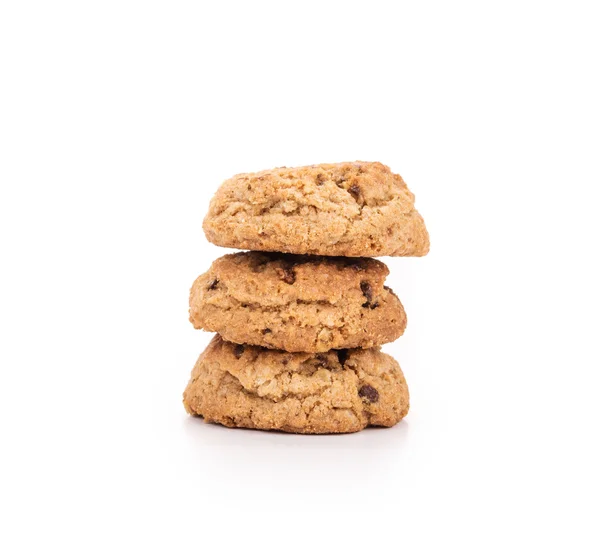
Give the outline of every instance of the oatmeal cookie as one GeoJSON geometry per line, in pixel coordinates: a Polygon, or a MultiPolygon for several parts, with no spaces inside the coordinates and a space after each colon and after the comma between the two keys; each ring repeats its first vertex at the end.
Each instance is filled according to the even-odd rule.
{"type": "Polygon", "coordinates": [[[345,162],[336,164],[324,164],[293,168],[278,168],[255,173],[239,174],[223,183],[212,200],[203,227],[208,240],[217,245],[231,248],[301,254],[359,257],[394,256],[423,256],[429,252],[429,236],[422,217],[414,207],[414,197],[401,177],[379,162],[345,162]]]}
{"type": "Polygon", "coordinates": [[[190,320],[195,327],[219,333],[227,340],[235,343],[256,345],[293,352],[318,352],[344,348],[369,348],[395,340],[404,332],[407,321],[403,306],[393,291],[383,284],[390,271],[382,262],[367,258],[357,258],[302,256],[273,253],[248,252],[223,256],[215,261],[208,272],[197,278],[190,292],[190,320]]]}
{"type": "Polygon", "coordinates": [[[394,359],[375,348],[364,350],[342,350],[320,354],[292,353],[230,343],[217,335],[198,359],[185,392],[183,402],[188,413],[204,417],[205,421],[219,423],[229,427],[238,427],[312,434],[356,432],[370,425],[391,427],[408,414],[409,404],[408,389],[402,371],[394,359]]]}

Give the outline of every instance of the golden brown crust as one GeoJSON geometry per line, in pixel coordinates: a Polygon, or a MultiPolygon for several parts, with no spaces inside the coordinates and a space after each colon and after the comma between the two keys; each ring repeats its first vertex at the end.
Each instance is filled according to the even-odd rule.
{"type": "Polygon", "coordinates": [[[197,361],[184,394],[184,405],[188,413],[204,417],[205,421],[218,423],[228,426],[311,434],[326,433],[346,433],[358,431],[369,425],[391,427],[408,414],[409,404],[408,388],[400,367],[394,359],[375,348],[367,350],[347,350],[322,354],[290,353],[228,343],[217,335],[197,361]]]}
{"type": "Polygon", "coordinates": [[[256,345],[293,352],[317,352],[345,348],[367,348],[390,342],[401,336],[406,326],[406,316],[400,300],[383,284],[390,270],[382,263],[372,259],[336,258],[248,252],[224,256],[215,261],[209,270],[195,281],[190,293],[190,320],[195,327],[219,333],[226,339],[235,343],[256,345]]]}
{"type": "Polygon", "coordinates": [[[359,257],[392,256],[424,256],[429,250],[429,236],[422,218],[414,207],[414,197],[400,176],[392,173],[388,167],[378,162],[346,162],[337,164],[324,164],[293,168],[280,168],[254,173],[237,175],[223,183],[212,200],[203,226],[207,239],[216,245],[232,248],[300,254],[359,257]]]}

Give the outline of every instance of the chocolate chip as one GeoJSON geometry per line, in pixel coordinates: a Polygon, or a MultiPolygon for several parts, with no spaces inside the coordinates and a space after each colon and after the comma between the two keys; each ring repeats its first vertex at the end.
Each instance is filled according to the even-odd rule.
{"type": "Polygon", "coordinates": [[[208,290],[215,290],[217,287],[219,283],[219,281],[218,279],[214,279],[210,284],[208,288],[208,290]]]}
{"type": "Polygon", "coordinates": [[[283,358],[282,364],[285,365],[283,366],[288,365],[289,361],[290,360],[286,358],[284,360],[283,358]]]}
{"type": "Polygon", "coordinates": [[[339,362],[343,367],[348,357],[348,350],[346,349],[342,349],[337,351],[338,359],[339,362]]]}
{"type": "Polygon", "coordinates": [[[262,330],[262,334],[267,334],[272,332],[272,330],[270,328],[266,328],[262,330]]]}
{"type": "Polygon", "coordinates": [[[373,303],[373,290],[370,284],[366,281],[362,281],[360,286],[363,294],[367,300],[361,307],[365,308],[375,309],[380,306],[378,302],[373,303]]]}
{"type": "Polygon", "coordinates": [[[367,400],[372,403],[378,402],[379,398],[379,394],[376,389],[369,385],[363,385],[359,390],[358,395],[362,398],[367,400]]]}
{"type": "Polygon", "coordinates": [[[237,345],[236,345],[233,351],[235,357],[238,359],[241,357],[245,350],[245,346],[240,344],[239,344],[237,345]]]}
{"type": "Polygon", "coordinates": [[[348,190],[348,191],[356,201],[360,198],[361,190],[359,186],[355,184],[353,184],[348,190]]]}
{"type": "Polygon", "coordinates": [[[296,274],[294,270],[290,267],[286,267],[284,268],[280,268],[278,272],[279,274],[280,279],[284,281],[286,283],[291,285],[295,283],[296,279],[296,274]]]}
{"type": "Polygon", "coordinates": [[[368,303],[371,303],[373,298],[373,291],[371,285],[367,281],[363,281],[360,283],[360,287],[363,294],[367,300],[368,303]]]}

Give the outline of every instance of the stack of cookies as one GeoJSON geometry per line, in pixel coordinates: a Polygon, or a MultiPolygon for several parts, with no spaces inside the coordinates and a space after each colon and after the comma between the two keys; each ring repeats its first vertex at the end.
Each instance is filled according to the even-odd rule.
{"type": "Polygon", "coordinates": [[[405,379],[397,362],[378,347],[401,337],[406,327],[406,315],[399,298],[385,283],[389,268],[372,256],[423,256],[429,251],[429,237],[422,218],[414,207],[414,197],[402,179],[380,163],[355,162],[269,170],[251,174],[240,174],[223,183],[214,197],[203,225],[208,240],[220,246],[252,251],[222,256],[194,282],[190,296],[190,320],[196,328],[218,333],[196,363],[184,395],[184,407],[191,414],[228,426],[302,433],[353,433],[370,425],[393,426],[409,412],[409,395],[405,379]]]}

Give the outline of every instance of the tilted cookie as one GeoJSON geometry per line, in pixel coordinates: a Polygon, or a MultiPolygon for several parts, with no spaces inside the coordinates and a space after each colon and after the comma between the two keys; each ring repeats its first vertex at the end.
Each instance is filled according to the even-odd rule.
{"type": "Polygon", "coordinates": [[[290,353],[227,343],[218,334],[197,361],[184,394],[184,405],[189,414],[203,416],[205,421],[219,423],[229,427],[238,427],[312,434],[323,433],[346,433],[359,431],[369,425],[391,427],[408,414],[409,398],[407,385],[398,363],[391,357],[374,348],[367,350],[345,350],[320,354],[290,353]]]}
{"type": "Polygon", "coordinates": [[[277,168],[256,173],[240,174],[224,182],[215,194],[203,224],[204,231],[208,240],[217,245],[232,248],[302,254],[360,257],[391,256],[424,256],[429,250],[429,236],[422,218],[414,207],[414,197],[400,176],[392,173],[388,167],[378,162],[347,162],[336,164],[324,164],[293,168],[277,168]]]}
{"type": "Polygon", "coordinates": [[[248,252],[224,256],[214,262],[208,272],[197,278],[190,292],[190,319],[194,327],[220,333],[225,339],[236,343],[256,345],[294,352],[317,352],[343,348],[368,348],[395,340],[405,331],[406,317],[401,301],[384,283],[389,270],[383,263],[374,259],[306,256],[270,253],[248,252]]]}

